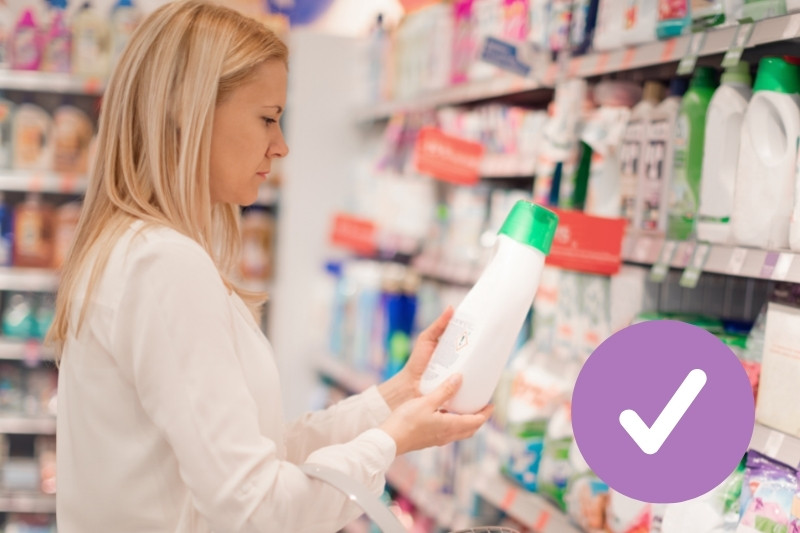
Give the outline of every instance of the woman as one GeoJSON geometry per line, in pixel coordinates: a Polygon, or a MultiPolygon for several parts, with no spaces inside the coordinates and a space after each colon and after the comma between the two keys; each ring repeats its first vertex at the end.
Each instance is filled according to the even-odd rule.
{"type": "Polygon", "coordinates": [[[61,533],[188,532],[334,532],[360,512],[333,488],[305,477],[295,465],[305,462],[332,466],[380,493],[387,468],[397,454],[468,437],[489,417],[490,409],[463,417],[438,410],[459,388],[456,380],[423,398],[417,393],[420,377],[452,313],[449,309],[422,335],[406,368],[395,378],[327,410],[284,425],[277,372],[270,347],[254,320],[263,297],[240,289],[229,278],[238,255],[238,205],[252,204],[273,160],[288,153],[278,122],[285,105],[287,49],[269,30],[229,9],[195,0],[166,5],[147,18],[136,31],[110,79],[101,114],[96,157],[76,238],[64,267],[54,324],[49,336],[60,351],[58,438],[58,523],[61,533]]]}

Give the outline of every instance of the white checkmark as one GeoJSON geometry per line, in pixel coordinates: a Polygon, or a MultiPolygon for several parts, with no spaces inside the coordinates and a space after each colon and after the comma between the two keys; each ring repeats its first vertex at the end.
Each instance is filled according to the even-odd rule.
{"type": "Polygon", "coordinates": [[[655,421],[651,428],[647,426],[636,412],[630,409],[624,410],[618,418],[622,426],[641,449],[645,453],[649,455],[656,454],[684,415],[706,383],[707,377],[704,371],[699,369],[694,369],[689,373],[655,421]]]}

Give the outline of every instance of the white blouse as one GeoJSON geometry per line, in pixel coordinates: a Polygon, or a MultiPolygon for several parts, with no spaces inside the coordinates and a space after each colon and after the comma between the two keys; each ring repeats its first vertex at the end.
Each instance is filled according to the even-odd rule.
{"type": "MultiPolygon", "coordinates": [[[[381,494],[385,482],[384,475],[397,452],[392,438],[377,427],[391,412],[375,387],[322,412],[311,414],[288,426],[283,421],[279,378],[270,345],[241,299],[227,291],[210,257],[196,242],[168,228],[143,228],[136,222],[115,247],[91,303],[78,337],[73,328],[65,346],[59,377],[57,441],[57,516],[59,533],[206,532],[335,532],[361,512],[334,488],[306,477],[295,465],[306,462],[333,467],[381,494]]],[[[75,326],[84,298],[74,299],[70,322],[75,326]]]]}

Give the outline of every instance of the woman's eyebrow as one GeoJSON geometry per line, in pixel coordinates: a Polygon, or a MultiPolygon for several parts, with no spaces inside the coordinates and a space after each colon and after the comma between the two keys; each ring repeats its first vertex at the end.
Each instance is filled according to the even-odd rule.
{"type": "Polygon", "coordinates": [[[280,114],[283,112],[283,107],[279,105],[267,105],[261,107],[268,108],[276,108],[279,115],[280,114]]]}

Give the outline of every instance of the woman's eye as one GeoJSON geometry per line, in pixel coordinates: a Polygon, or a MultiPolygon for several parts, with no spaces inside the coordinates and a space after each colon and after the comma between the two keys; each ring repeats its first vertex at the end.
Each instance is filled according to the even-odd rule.
{"type": "Polygon", "coordinates": [[[262,117],[262,119],[268,126],[276,123],[277,122],[275,119],[267,117],[262,117]]]}

